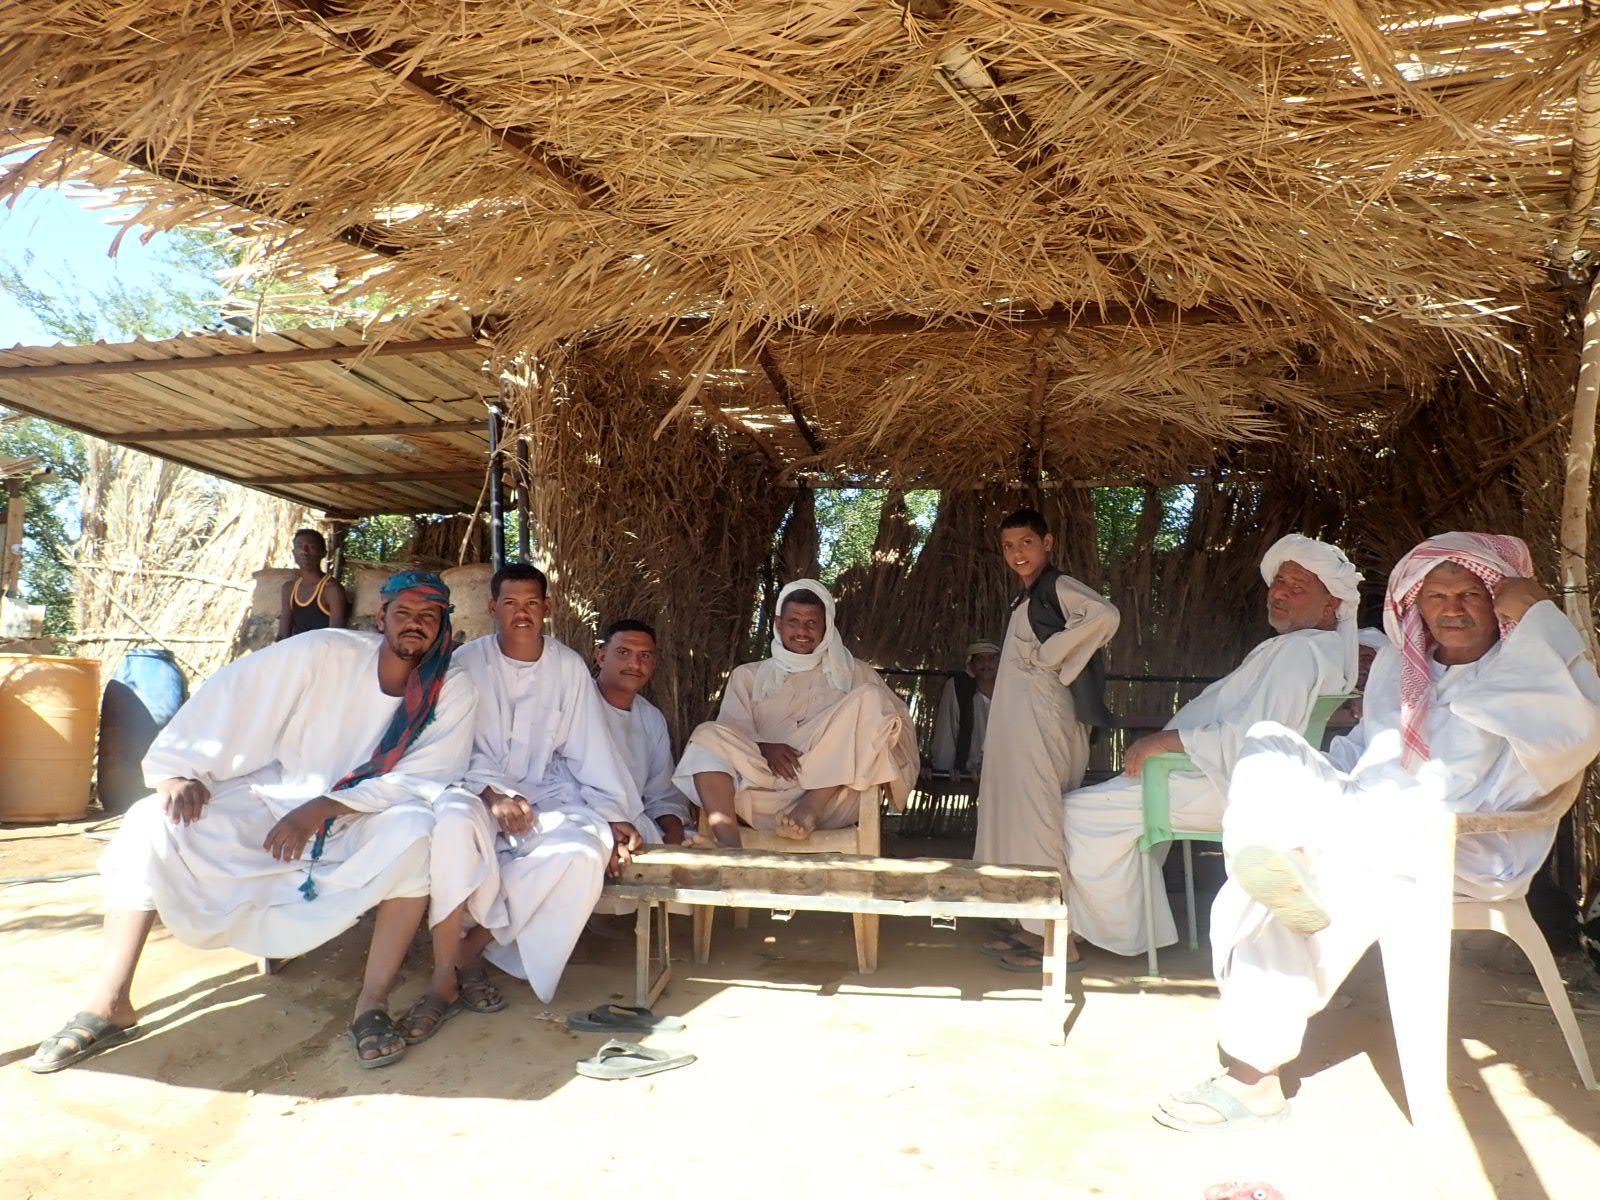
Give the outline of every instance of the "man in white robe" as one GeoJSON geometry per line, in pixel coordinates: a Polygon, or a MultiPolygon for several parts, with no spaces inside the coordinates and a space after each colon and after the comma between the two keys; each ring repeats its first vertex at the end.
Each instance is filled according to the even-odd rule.
{"type": "Polygon", "coordinates": [[[471,742],[475,696],[461,673],[449,669],[448,593],[435,576],[406,571],[390,579],[376,634],[340,629],[312,631],[251,654],[214,674],[157,737],[142,765],[158,792],[134,804],[100,862],[107,903],[105,965],[86,1008],[41,1047],[29,1065],[36,1071],[57,1070],[136,1033],[130,982],[156,914],[180,941],[201,948],[231,947],[266,959],[301,955],[337,936],[375,905],[378,914],[351,1032],[358,1067],[379,1067],[399,1059],[405,1047],[385,1009],[389,989],[426,907],[431,801],[463,771],[471,742]]]}
{"type": "MultiPolygon", "coordinates": [[[[1277,1070],[1299,1054],[1307,1019],[1323,1008],[1394,912],[1403,911],[1414,895],[1415,847],[1402,835],[1405,814],[1444,808],[1457,812],[1511,811],[1527,806],[1581,773],[1600,749],[1600,681],[1577,632],[1534,580],[1528,548],[1516,537],[1456,533],[1430,538],[1401,560],[1389,578],[1384,622],[1394,646],[1381,652],[1370,673],[1360,726],[1321,756],[1291,729],[1268,723],[1251,729],[1234,774],[1224,828],[1230,878],[1214,904],[1212,930],[1215,969],[1221,993],[1220,1046],[1233,1062],[1227,1073],[1162,1102],[1156,1119],[1177,1129],[1202,1131],[1278,1122],[1288,1114],[1277,1070]]],[[[1462,836],[1455,856],[1457,896],[1496,901],[1520,896],[1548,853],[1556,830],[1462,836]]]]}
{"type": "Polygon", "coordinates": [[[808,839],[814,830],[846,828],[858,822],[860,794],[887,784],[894,807],[902,807],[919,770],[916,734],[908,710],[872,668],[856,661],[845,647],[835,623],[833,598],[818,581],[800,578],[780,590],[770,659],[736,667],[729,677],[717,719],[695,728],[674,774],[674,783],[704,808],[711,836],[722,846],[740,846],[739,823],[797,840],[808,839]]]}
{"type": "Polygon", "coordinates": [[[942,689],[931,737],[928,767],[959,784],[965,779],[976,779],[980,777],[984,742],[999,663],[1001,647],[991,642],[979,641],[968,645],[966,655],[967,669],[963,680],[952,676],[942,689]],[[964,690],[970,699],[970,714],[967,722],[963,722],[961,696],[964,690]]]}
{"type": "MultiPolygon", "coordinates": [[[[999,536],[1002,559],[1022,584],[1004,638],[986,736],[984,769],[980,780],[974,860],[988,863],[1062,868],[1064,858],[1060,795],[1081,783],[1087,760],[1090,728],[1085,720],[1073,687],[1093,657],[1114,635],[1120,623],[1119,610],[1097,592],[1050,566],[1055,542],[1041,514],[1024,508],[1005,517],[999,536]]],[[[1007,955],[999,960],[1009,970],[1041,969],[1044,922],[1024,921],[1021,932],[985,949],[1007,955]]]]}
{"type": "MultiPolygon", "coordinates": [[[[1347,693],[1355,684],[1359,647],[1357,626],[1360,574],[1336,546],[1292,533],[1271,546],[1259,565],[1266,592],[1266,617],[1276,635],[1259,644],[1232,673],[1215,682],[1177,712],[1162,732],[1135,741],[1124,753],[1124,773],[1106,782],[1069,793],[1064,800],[1069,902],[1074,934],[1120,956],[1142,954],[1147,950],[1137,843],[1143,828],[1141,765],[1153,753],[1186,752],[1200,770],[1171,773],[1168,779],[1173,829],[1220,830],[1229,778],[1247,730],[1263,719],[1303,730],[1318,695],[1347,693]]],[[[1164,888],[1157,887],[1154,920],[1158,948],[1175,942],[1177,934],[1164,888]]]]}
{"type": "Polygon", "coordinates": [[[673,783],[674,758],[666,718],[642,693],[654,676],[659,662],[655,628],[642,621],[624,618],[607,626],[596,654],[597,673],[595,683],[601,697],[614,744],[640,794],[645,816],[655,825],[665,844],[682,844],[692,824],[692,808],[688,797],[673,783]]]}
{"type": "Polygon", "coordinates": [[[405,1017],[405,1035],[412,1044],[427,1039],[457,1011],[497,1012],[506,1002],[488,979],[483,960],[529,982],[542,1001],[551,1000],[574,946],[601,892],[605,876],[649,835],[659,841],[611,738],[602,700],[581,656],[543,632],[550,605],[544,573],[520,562],[503,567],[491,580],[490,610],[497,631],[461,647],[454,658],[479,692],[478,717],[469,764],[460,781],[437,802],[431,861],[432,895],[430,908],[435,964],[430,990],[405,1017]]]}

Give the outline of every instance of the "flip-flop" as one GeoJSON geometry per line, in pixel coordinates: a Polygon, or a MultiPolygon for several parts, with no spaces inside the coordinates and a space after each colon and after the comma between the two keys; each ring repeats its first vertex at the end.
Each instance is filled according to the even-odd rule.
{"type": "Polygon", "coordinates": [[[386,1066],[398,1061],[405,1053],[405,1046],[389,1054],[369,1059],[362,1057],[361,1044],[366,1039],[388,1040],[392,1036],[404,1043],[404,1037],[387,1012],[381,1009],[372,1009],[363,1013],[354,1020],[347,1031],[352,1043],[356,1065],[362,1069],[374,1069],[386,1066]]]}
{"type": "Polygon", "coordinates": [[[1197,1104],[1215,1111],[1221,1119],[1215,1122],[1194,1121],[1175,1116],[1160,1106],[1153,1115],[1155,1120],[1166,1127],[1185,1132],[1205,1133],[1267,1128],[1283,1124],[1290,1118],[1290,1108],[1286,1105],[1275,1113],[1263,1115],[1254,1113],[1236,1097],[1218,1086],[1215,1080],[1207,1080],[1193,1088],[1173,1093],[1170,1100],[1186,1104],[1197,1104]]]}
{"type": "MultiPolygon", "coordinates": [[[[1008,962],[1005,957],[997,957],[996,963],[1001,969],[1018,973],[1042,973],[1044,966],[1044,958],[1039,952],[1030,950],[1016,952],[1015,956],[1039,960],[1037,966],[1008,962]]],[[[1084,971],[1086,964],[1082,958],[1075,960],[1067,960],[1067,970],[1069,974],[1084,971]]]]}
{"type": "Polygon", "coordinates": [[[439,995],[429,992],[412,1004],[400,1021],[401,1035],[408,1046],[417,1045],[428,1040],[437,1033],[442,1026],[466,1007],[460,1000],[445,1002],[439,995]],[[421,1022],[428,1022],[425,1032],[414,1038],[409,1032],[411,1026],[421,1022]]]}
{"type": "Polygon", "coordinates": [[[1307,935],[1320,931],[1330,924],[1331,918],[1315,894],[1308,877],[1291,855],[1271,846],[1250,844],[1237,852],[1229,865],[1229,875],[1249,896],[1269,909],[1277,921],[1291,932],[1307,935]]]}
{"type": "Polygon", "coordinates": [[[126,1027],[117,1026],[106,1018],[85,1011],[78,1013],[56,1033],[45,1039],[26,1063],[29,1070],[35,1073],[51,1073],[63,1069],[102,1051],[136,1038],[141,1031],[137,1023],[126,1027]],[[76,1048],[62,1058],[41,1058],[47,1048],[57,1044],[76,1048]]]}
{"type": "Polygon", "coordinates": [[[584,1032],[656,1032],[671,1033],[680,1032],[686,1028],[685,1022],[674,1016],[657,1016],[649,1008],[608,1004],[585,1012],[569,1014],[566,1024],[570,1030],[584,1032]]]}
{"type": "Polygon", "coordinates": [[[1020,953],[1038,954],[1040,948],[1023,941],[1014,934],[995,939],[1004,946],[986,942],[978,947],[979,953],[990,957],[1001,958],[1020,953]]]}
{"type": "Polygon", "coordinates": [[[673,1054],[668,1051],[619,1040],[609,1040],[592,1057],[581,1060],[575,1065],[578,1073],[591,1078],[610,1080],[640,1077],[689,1065],[697,1060],[694,1054],[673,1054]]]}

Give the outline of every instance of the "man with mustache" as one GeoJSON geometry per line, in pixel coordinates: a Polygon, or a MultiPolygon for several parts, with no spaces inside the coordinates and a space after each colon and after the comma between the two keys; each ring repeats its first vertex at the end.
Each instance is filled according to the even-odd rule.
{"type": "Polygon", "coordinates": [[[736,667],[729,677],[717,719],[696,727],[674,774],[674,783],[704,807],[710,834],[721,846],[741,846],[740,823],[794,840],[807,840],[814,830],[846,828],[858,822],[860,793],[888,783],[894,805],[902,807],[919,770],[915,730],[906,708],[872,668],[856,660],[845,647],[834,620],[833,598],[819,581],[802,579],[787,583],[778,596],[770,658],[736,667]]]}
{"type": "Polygon", "coordinates": [[[298,956],[337,936],[375,905],[378,913],[351,1031],[357,1066],[371,1069],[397,1061],[406,1047],[386,1010],[388,991],[427,905],[431,801],[463,772],[471,744],[475,698],[469,681],[450,667],[449,593],[437,576],[406,570],[387,583],[376,634],[337,628],[306,632],[226,666],[208,680],[157,737],[142,765],[158,791],[133,805],[99,864],[108,903],[103,971],[85,1008],[40,1047],[28,1065],[37,1072],[56,1071],[138,1033],[130,983],[157,913],[176,939],[199,948],[231,947],[265,959],[298,956]]]}
{"type": "Polygon", "coordinates": [[[601,698],[581,656],[543,631],[551,604],[543,571],[515,562],[494,573],[489,607],[496,632],[462,646],[455,659],[478,690],[479,705],[470,761],[456,786],[439,799],[432,851],[431,924],[435,965],[430,990],[404,1018],[405,1037],[412,1044],[428,1039],[446,1021],[463,1010],[489,1014],[505,1007],[505,1000],[486,975],[485,960],[530,983],[541,1000],[550,1001],[609,871],[614,872],[644,840],[661,840],[611,738],[601,698]]]}
{"type": "MultiPolygon", "coordinates": [[[[1361,575],[1336,546],[1292,533],[1272,544],[1259,567],[1267,587],[1265,615],[1275,635],[1258,645],[1233,672],[1214,683],[1178,711],[1164,730],[1133,742],[1124,753],[1122,774],[1106,782],[1067,793],[1064,799],[1069,902],[1075,935],[1121,956],[1146,952],[1137,843],[1143,827],[1141,766],[1152,754],[1182,751],[1192,758],[1199,770],[1171,773],[1168,786],[1175,829],[1218,830],[1231,773],[1247,729],[1257,721],[1270,720],[1302,730],[1318,695],[1346,693],[1355,685],[1359,648],[1356,623],[1361,575]]],[[[1155,889],[1155,927],[1157,947],[1173,943],[1177,936],[1164,888],[1155,889]]]]}
{"type": "MultiPolygon", "coordinates": [[[[1416,846],[1403,833],[1406,815],[1444,808],[1461,813],[1510,811],[1525,807],[1575,777],[1600,751],[1600,683],[1577,631],[1533,578],[1532,558],[1521,538],[1479,533],[1450,533],[1427,539],[1399,561],[1388,579],[1384,622],[1391,641],[1372,664],[1359,725],[1322,755],[1290,729],[1267,721],[1249,730],[1235,768],[1222,830],[1230,878],[1214,902],[1212,924],[1214,965],[1221,996],[1219,1045],[1232,1062],[1226,1073],[1166,1099],[1154,1116],[1170,1128],[1198,1132],[1277,1124],[1289,1115],[1277,1071],[1299,1054],[1308,1018],[1323,1008],[1393,914],[1413,901],[1416,846]]],[[[1521,896],[1550,850],[1556,828],[1461,837],[1455,849],[1455,894],[1492,902],[1521,896]]]]}
{"type": "Polygon", "coordinates": [[[658,827],[665,844],[682,844],[692,817],[690,801],[672,781],[674,761],[668,727],[661,711],[640,693],[652,680],[659,662],[655,628],[641,620],[622,619],[606,627],[594,658],[598,669],[596,681],[615,746],[640,793],[645,814],[658,827]]]}

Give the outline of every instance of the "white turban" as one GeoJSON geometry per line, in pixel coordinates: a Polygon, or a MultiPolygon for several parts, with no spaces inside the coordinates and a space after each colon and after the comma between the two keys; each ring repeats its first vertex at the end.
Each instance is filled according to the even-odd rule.
{"type": "Polygon", "coordinates": [[[1337,630],[1344,646],[1346,675],[1343,686],[1346,691],[1353,689],[1359,674],[1359,642],[1357,625],[1361,574],[1337,546],[1298,534],[1289,534],[1281,538],[1268,549],[1260,564],[1262,578],[1270,586],[1284,562],[1293,562],[1316,575],[1338,603],[1337,630]]]}
{"type": "Polygon", "coordinates": [[[820,599],[825,613],[826,632],[817,648],[809,653],[796,653],[785,648],[776,629],[771,644],[771,657],[759,665],[754,697],[761,701],[779,690],[789,675],[822,667],[830,684],[840,691],[849,691],[855,679],[855,661],[844,645],[836,625],[834,600],[829,592],[820,582],[810,579],[797,579],[785,585],[779,593],[774,615],[774,625],[781,614],[786,599],[796,591],[809,591],[820,599]]]}

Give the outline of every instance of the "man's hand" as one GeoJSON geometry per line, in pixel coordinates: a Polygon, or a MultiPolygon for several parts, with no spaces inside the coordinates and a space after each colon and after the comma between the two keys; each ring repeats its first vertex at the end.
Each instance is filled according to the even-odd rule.
{"type": "Polygon", "coordinates": [[[1122,772],[1131,777],[1138,777],[1145,761],[1156,754],[1183,751],[1184,747],[1179,733],[1174,730],[1165,730],[1139,738],[1124,750],[1122,772]]]}
{"type": "Polygon", "coordinates": [[[200,781],[190,778],[174,778],[161,781],[156,790],[163,796],[165,811],[174,824],[187,825],[199,820],[210,797],[208,789],[200,781]]]}
{"type": "Polygon", "coordinates": [[[630,822],[610,822],[614,843],[611,858],[607,868],[607,875],[615,879],[620,873],[621,867],[632,860],[633,854],[642,844],[643,839],[638,831],[630,822]]]}
{"type": "Polygon", "coordinates": [[[781,778],[789,780],[797,779],[800,766],[801,756],[797,750],[783,743],[759,742],[758,746],[772,771],[781,778]]]}
{"type": "Polygon", "coordinates": [[[302,804],[283,817],[272,827],[263,843],[263,848],[279,861],[288,862],[299,860],[305,850],[325,821],[351,811],[327,797],[321,797],[302,804]]]}
{"type": "Polygon", "coordinates": [[[1509,623],[1519,621],[1533,605],[1550,598],[1548,594],[1537,581],[1529,578],[1505,577],[1501,582],[1494,600],[1494,609],[1498,620],[1509,623]]]}
{"type": "Polygon", "coordinates": [[[522,796],[505,794],[487,786],[481,794],[500,830],[509,835],[517,836],[526,834],[533,828],[534,812],[529,802],[522,796]]]}
{"type": "Polygon", "coordinates": [[[673,815],[664,815],[656,819],[657,823],[662,832],[664,843],[670,845],[679,845],[685,842],[685,827],[681,818],[673,815]]]}

